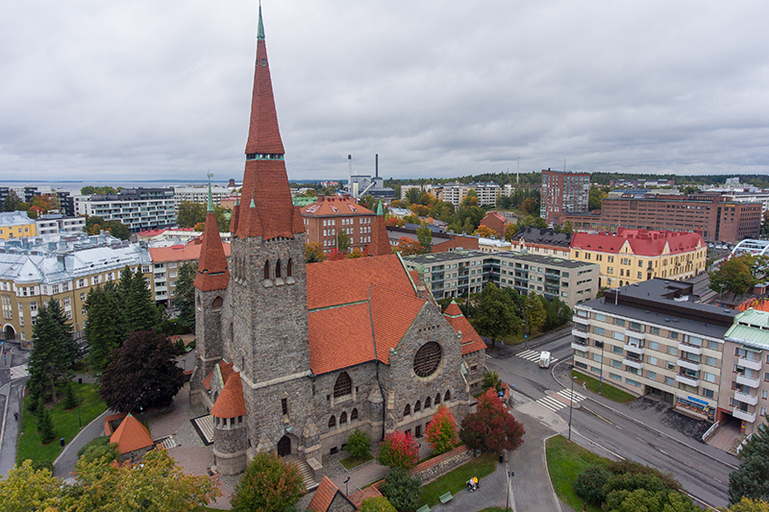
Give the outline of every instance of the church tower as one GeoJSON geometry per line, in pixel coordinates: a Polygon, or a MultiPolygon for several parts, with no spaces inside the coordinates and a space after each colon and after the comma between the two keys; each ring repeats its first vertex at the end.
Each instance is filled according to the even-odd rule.
{"type": "Polygon", "coordinates": [[[305,227],[298,208],[292,204],[273,94],[260,7],[253,93],[242,192],[231,221],[232,241],[231,260],[232,272],[224,318],[225,358],[234,364],[241,377],[248,414],[249,456],[262,449],[296,453],[301,440],[293,434],[290,440],[282,439],[290,432],[302,432],[311,398],[310,361],[305,260],[305,227]]]}

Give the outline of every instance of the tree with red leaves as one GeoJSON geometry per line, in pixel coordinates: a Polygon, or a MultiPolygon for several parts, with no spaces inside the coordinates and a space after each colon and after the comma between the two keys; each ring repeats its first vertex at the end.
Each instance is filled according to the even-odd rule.
{"type": "Polygon", "coordinates": [[[329,253],[326,259],[328,261],[335,261],[344,259],[348,256],[344,253],[339,251],[338,249],[334,248],[329,253]]]}
{"type": "Polygon", "coordinates": [[[504,450],[515,450],[523,443],[524,427],[508,412],[503,403],[494,389],[489,389],[482,395],[478,397],[476,412],[466,416],[462,423],[460,437],[467,446],[473,449],[480,449],[492,452],[500,452],[504,450]]]}
{"type": "Polygon", "coordinates": [[[459,441],[458,436],[457,425],[452,413],[445,405],[440,405],[438,411],[433,417],[429,425],[426,430],[426,438],[433,448],[435,454],[438,455],[449,451],[456,447],[459,441]]]}
{"type": "Polygon", "coordinates": [[[386,435],[377,455],[377,460],[380,465],[392,467],[400,467],[408,470],[416,466],[419,460],[419,448],[416,442],[410,433],[406,434],[401,432],[394,431],[386,435]]]}
{"type": "Polygon", "coordinates": [[[400,238],[398,244],[394,250],[404,256],[421,254],[425,252],[422,244],[418,241],[409,238],[404,236],[400,238]]]}

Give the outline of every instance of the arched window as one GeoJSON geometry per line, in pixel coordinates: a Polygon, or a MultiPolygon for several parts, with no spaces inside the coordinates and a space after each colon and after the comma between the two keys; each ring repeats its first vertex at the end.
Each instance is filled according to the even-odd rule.
{"type": "Polygon", "coordinates": [[[421,401],[418,400],[415,404],[414,407],[414,412],[417,412],[421,411],[421,401]]]}
{"type": "Polygon", "coordinates": [[[429,409],[431,406],[431,397],[428,396],[425,400],[425,404],[424,405],[425,409],[429,409]]]}
{"type": "Polygon", "coordinates": [[[340,425],[346,424],[347,422],[347,416],[346,412],[343,411],[340,415],[339,422],[340,425]]]}
{"type": "Polygon", "coordinates": [[[264,278],[265,280],[269,280],[270,278],[270,268],[269,261],[265,261],[264,268],[264,278]]]}
{"type": "Polygon", "coordinates": [[[282,278],[282,273],[281,262],[279,259],[276,264],[275,270],[275,274],[276,278],[282,278]]]}
{"type": "Polygon", "coordinates": [[[353,421],[358,419],[358,412],[357,408],[355,408],[351,411],[350,420],[353,421]]]}
{"type": "Polygon", "coordinates": [[[411,409],[410,404],[406,404],[404,411],[404,416],[409,416],[411,413],[411,409]]]}
{"type": "Polygon", "coordinates": [[[329,420],[328,423],[328,427],[331,428],[335,427],[336,425],[336,420],[335,416],[332,415],[329,420]]]}
{"type": "Polygon", "coordinates": [[[444,402],[450,401],[451,399],[451,395],[450,390],[447,390],[444,397],[444,402]]]}
{"type": "Polygon", "coordinates": [[[347,373],[348,372],[342,372],[338,377],[334,386],[334,398],[339,398],[351,394],[352,384],[351,379],[347,373]]]}
{"type": "Polygon", "coordinates": [[[438,406],[441,402],[441,397],[440,393],[437,393],[435,399],[435,405],[438,406]]]}
{"type": "Polygon", "coordinates": [[[293,274],[293,262],[291,258],[288,259],[286,270],[286,275],[287,277],[291,277],[293,274]]]}
{"type": "Polygon", "coordinates": [[[220,310],[223,304],[223,300],[221,297],[217,296],[213,301],[212,303],[212,307],[215,311],[220,310]]]}

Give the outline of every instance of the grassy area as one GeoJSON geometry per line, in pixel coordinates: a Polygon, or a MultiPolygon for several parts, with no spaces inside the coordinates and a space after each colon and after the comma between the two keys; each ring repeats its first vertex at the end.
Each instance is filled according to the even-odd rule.
{"type": "MultiPolygon", "coordinates": [[[[574,493],[573,485],[578,475],[592,465],[607,465],[610,461],[591,452],[574,443],[568,443],[565,437],[559,435],[547,440],[546,447],[546,455],[549,474],[555,491],[560,500],[576,510],[581,510],[585,502],[574,493]]],[[[591,512],[601,512],[601,508],[590,505],[586,509],[591,512]]]]}
{"type": "Polygon", "coordinates": [[[355,457],[351,455],[340,460],[340,462],[345,468],[345,469],[349,470],[373,459],[374,457],[369,453],[364,457],[355,457]]]}
{"type": "Polygon", "coordinates": [[[599,387],[601,387],[602,395],[607,398],[619,403],[627,403],[632,401],[637,398],[637,397],[618,388],[611,385],[604,379],[602,387],[599,380],[572,369],[572,376],[576,376],[577,378],[576,384],[581,386],[583,382],[590,391],[597,393],[599,392],[599,387]]]}
{"type": "Polygon", "coordinates": [[[79,412],[83,427],[106,410],[106,405],[99,395],[96,384],[79,384],[73,381],[72,385],[77,397],[82,399],[80,410],[63,411],[63,398],[50,409],[56,439],[47,445],[41,444],[39,435],[36,431],[36,417],[26,409],[30,398],[25,397],[21,421],[24,433],[18,437],[16,462],[19,464],[28,458],[34,461],[48,460],[52,463],[62,450],[59,442],[59,438],[64,438],[67,445],[79,431],[79,412]]]}
{"type": "Polygon", "coordinates": [[[471,459],[469,462],[446,474],[434,481],[422,487],[422,494],[420,507],[425,504],[429,505],[431,508],[440,503],[439,497],[446,492],[450,492],[454,494],[465,491],[467,481],[474,476],[480,479],[494,472],[496,468],[498,454],[485,453],[480,457],[471,459]]]}

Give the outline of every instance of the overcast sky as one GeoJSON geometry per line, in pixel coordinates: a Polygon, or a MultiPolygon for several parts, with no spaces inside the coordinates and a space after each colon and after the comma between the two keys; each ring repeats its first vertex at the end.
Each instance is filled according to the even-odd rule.
{"type": "MultiPolygon", "coordinates": [[[[290,179],[345,179],[348,153],[352,153],[355,172],[374,174],[374,154],[378,152],[382,177],[442,177],[516,170],[518,157],[522,173],[553,167],[584,171],[756,174],[769,174],[769,40],[766,29],[769,1],[600,1],[263,0],[267,49],[290,179]]],[[[0,24],[0,180],[86,180],[203,179],[212,171],[216,181],[242,177],[252,85],[258,7],[256,1],[142,0],[27,0],[4,3],[0,24]]]]}

